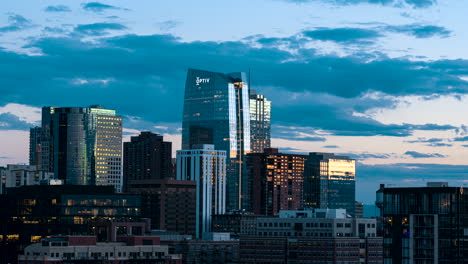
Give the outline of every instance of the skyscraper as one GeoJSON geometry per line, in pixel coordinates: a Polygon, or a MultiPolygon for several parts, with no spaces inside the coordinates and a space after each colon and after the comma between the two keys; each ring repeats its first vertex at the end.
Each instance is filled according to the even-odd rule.
{"type": "Polygon", "coordinates": [[[261,153],[266,148],[270,148],[271,144],[271,101],[267,100],[263,95],[257,94],[255,90],[250,90],[250,117],[251,125],[250,123],[251,133],[251,152],[261,153]]]}
{"type": "Polygon", "coordinates": [[[191,149],[198,144],[212,144],[216,150],[226,150],[228,167],[227,184],[227,197],[228,209],[240,209],[240,202],[242,165],[245,153],[250,152],[250,111],[248,82],[245,73],[234,73],[226,74],[193,69],[189,69],[187,74],[184,103],[182,133],[182,146],[183,150],[191,149]]]}
{"type": "Polygon", "coordinates": [[[105,109],[100,106],[91,106],[86,108],[78,107],[42,107],[42,169],[53,172],[58,179],[64,180],[66,184],[89,185],[113,185],[117,192],[121,191],[122,180],[121,169],[122,143],[122,116],[117,116],[115,110],[105,109]]]}
{"type": "Polygon", "coordinates": [[[205,232],[210,232],[212,223],[212,215],[225,213],[226,209],[226,203],[225,199],[226,195],[226,151],[215,150],[214,145],[194,145],[192,150],[181,150],[177,151],[177,180],[181,180],[196,181],[196,236],[200,239],[205,232]]]}
{"type": "Polygon", "coordinates": [[[314,208],[346,209],[349,214],[354,215],[355,201],[355,161],[346,156],[338,156],[331,153],[321,153],[313,152],[308,155],[305,165],[304,178],[304,197],[305,207],[314,208]]]}
{"type": "Polygon", "coordinates": [[[277,215],[280,210],[296,210],[303,207],[303,183],[304,163],[307,156],[296,154],[289,154],[279,153],[277,148],[264,149],[264,153],[251,153],[246,156],[246,169],[244,172],[242,200],[242,209],[260,215],[277,215]]]}
{"type": "Polygon", "coordinates": [[[129,181],[134,180],[167,179],[172,177],[172,143],[164,141],[161,135],[146,131],[141,133],[140,135],[131,137],[131,142],[124,142],[124,167],[123,171],[124,181],[124,189],[127,190],[126,186],[129,184],[129,181]]]}
{"type": "Polygon", "coordinates": [[[41,169],[42,161],[41,139],[42,132],[42,128],[40,127],[35,127],[30,129],[29,152],[29,165],[35,165],[37,169],[41,169]]]}

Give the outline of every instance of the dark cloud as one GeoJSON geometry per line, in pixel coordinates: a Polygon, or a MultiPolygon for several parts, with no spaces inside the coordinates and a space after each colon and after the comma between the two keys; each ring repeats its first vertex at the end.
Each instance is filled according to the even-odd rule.
{"type": "Polygon", "coordinates": [[[379,5],[399,7],[403,7],[406,5],[415,8],[426,8],[436,4],[438,2],[435,0],[400,0],[402,1],[396,0],[282,0],[284,1],[294,3],[322,2],[327,3],[338,5],[344,5],[367,4],[374,4],[379,5]],[[406,4],[401,6],[401,3],[406,4]]]}
{"type": "Polygon", "coordinates": [[[322,147],[326,148],[339,148],[339,146],[335,145],[327,145],[322,147]]]}
{"type": "Polygon", "coordinates": [[[317,28],[317,29],[303,32],[304,35],[315,40],[330,41],[349,44],[352,43],[360,43],[369,42],[377,38],[383,36],[375,30],[370,29],[356,28],[317,28]]]}
{"type": "Polygon", "coordinates": [[[453,144],[445,143],[429,143],[431,144],[427,144],[427,146],[436,147],[449,147],[453,146],[453,144]]]}
{"type": "Polygon", "coordinates": [[[49,12],[71,12],[71,10],[68,6],[62,5],[56,5],[54,6],[47,6],[44,10],[44,11],[49,12]]]}
{"type": "Polygon", "coordinates": [[[86,24],[78,25],[74,30],[75,33],[82,34],[90,36],[102,36],[108,34],[109,31],[114,30],[123,30],[127,29],[127,27],[121,24],[115,23],[95,23],[91,24],[86,24]]]}
{"type": "Polygon", "coordinates": [[[97,12],[97,13],[102,12],[108,10],[117,9],[121,9],[121,8],[114,6],[97,2],[91,2],[87,3],[82,5],[82,6],[84,10],[88,11],[97,12]]]}
{"type": "Polygon", "coordinates": [[[442,61],[422,62],[378,56],[374,61],[353,56],[341,57],[330,55],[318,55],[314,50],[301,48],[295,54],[273,47],[256,48],[242,41],[213,42],[207,41],[184,42],[170,35],[138,36],[134,34],[110,38],[104,38],[94,42],[82,42],[77,37],[42,38],[26,47],[42,50],[42,56],[31,56],[0,50],[0,82],[2,86],[1,104],[13,102],[37,106],[48,105],[88,105],[98,103],[117,110],[121,114],[140,117],[152,123],[177,123],[181,121],[185,76],[187,67],[224,72],[243,71],[252,68],[252,85],[273,101],[273,123],[284,126],[305,127],[305,131],[274,131],[279,137],[300,140],[324,140],[322,135],[313,135],[314,129],[322,129],[333,134],[371,136],[375,135],[408,136],[415,130],[447,130],[455,127],[435,124],[418,125],[406,124],[383,124],[368,117],[353,114],[376,108],[394,108],[397,102],[393,96],[467,93],[467,83],[458,76],[465,76],[463,65],[468,65],[466,61],[442,61]],[[370,93],[377,95],[365,96],[370,93]]]}
{"type": "Polygon", "coordinates": [[[454,141],[461,142],[468,141],[468,136],[463,136],[465,137],[458,137],[454,138],[454,141]]]}
{"type": "Polygon", "coordinates": [[[443,158],[447,156],[437,153],[422,153],[414,151],[408,151],[403,154],[406,155],[411,156],[413,158],[443,158]]]}
{"type": "MultiPolygon", "coordinates": [[[[453,144],[445,143],[442,142],[448,139],[438,138],[428,138],[430,139],[424,138],[419,138],[416,140],[409,140],[404,142],[411,143],[427,143],[426,146],[437,147],[449,147],[453,146],[453,144]]],[[[458,129],[454,129],[455,131],[458,129]]]]}
{"type": "Polygon", "coordinates": [[[29,128],[34,126],[34,124],[28,123],[19,119],[19,117],[10,113],[3,113],[1,114],[0,115],[0,130],[29,130],[29,128]]]}
{"type": "Polygon", "coordinates": [[[410,25],[392,26],[386,26],[385,29],[390,32],[401,33],[413,36],[417,38],[428,38],[437,36],[438,37],[445,38],[450,36],[451,31],[443,27],[431,25],[411,24],[410,25]]]}
{"type": "Polygon", "coordinates": [[[34,26],[30,20],[23,17],[23,16],[16,14],[10,14],[8,18],[8,22],[10,23],[6,26],[0,27],[0,33],[13,32],[14,32],[30,28],[34,26]]]}

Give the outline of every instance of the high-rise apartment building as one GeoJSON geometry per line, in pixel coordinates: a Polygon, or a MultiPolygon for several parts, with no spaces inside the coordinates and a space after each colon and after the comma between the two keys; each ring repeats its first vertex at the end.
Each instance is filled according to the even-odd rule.
{"type": "Polygon", "coordinates": [[[35,167],[40,170],[42,163],[42,153],[41,146],[42,128],[40,127],[33,127],[35,128],[30,128],[29,149],[29,165],[37,166],[35,167]]]}
{"type": "Polygon", "coordinates": [[[255,90],[250,90],[250,108],[251,148],[251,152],[261,153],[266,148],[270,148],[271,144],[271,101],[267,100],[263,95],[257,94],[255,90]]]}
{"type": "Polygon", "coordinates": [[[164,141],[161,135],[149,132],[141,132],[140,135],[131,137],[131,142],[124,142],[124,166],[123,170],[124,184],[124,190],[127,190],[128,183],[132,180],[168,179],[172,177],[172,143],[164,141]]]}
{"type": "Polygon", "coordinates": [[[196,181],[196,237],[201,238],[205,232],[211,232],[212,220],[212,215],[225,213],[226,209],[226,151],[215,150],[214,145],[194,145],[192,150],[181,150],[177,151],[177,180],[183,180],[196,181]]]}
{"type": "Polygon", "coordinates": [[[466,263],[468,254],[468,188],[462,187],[449,187],[447,183],[428,183],[427,187],[387,187],[383,184],[378,191],[376,204],[380,209],[383,222],[384,252],[384,264],[391,263],[400,263],[404,264],[415,263],[466,263]]]}
{"type": "Polygon", "coordinates": [[[183,150],[193,149],[194,145],[201,144],[213,144],[216,150],[226,151],[226,162],[228,166],[227,183],[227,203],[229,209],[239,209],[240,205],[242,172],[244,155],[250,151],[250,107],[248,82],[245,73],[234,73],[226,74],[193,69],[188,69],[185,91],[182,131],[182,146],[183,150]]]}
{"type": "Polygon", "coordinates": [[[354,215],[355,201],[355,161],[346,156],[338,156],[331,153],[318,153],[314,152],[309,154],[305,163],[304,180],[304,206],[308,208],[318,208],[345,209],[349,214],[354,215]]]}
{"type": "Polygon", "coordinates": [[[246,156],[246,169],[243,176],[243,184],[242,203],[243,209],[258,215],[276,215],[281,210],[295,210],[303,207],[303,183],[304,163],[307,156],[303,155],[278,153],[278,149],[271,148],[265,149],[264,153],[251,153],[246,156]]]}
{"type": "Polygon", "coordinates": [[[42,158],[42,169],[54,173],[57,178],[64,180],[66,184],[89,185],[111,185],[115,187],[116,191],[120,192],[122,185],[121,165],[122,151],[122,117],[116,115],[115,110],[105,109],[100,106],[91,106],[86,108],[80,107],[42,107],[42,136],[41,140],[42,158]]]}

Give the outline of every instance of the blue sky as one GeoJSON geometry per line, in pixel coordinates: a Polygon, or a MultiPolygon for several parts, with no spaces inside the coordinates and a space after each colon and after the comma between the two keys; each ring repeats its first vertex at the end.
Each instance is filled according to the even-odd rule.
{"type": "Polygon", "coordinates": [[[452,0],[250,0],[226,1],[36,1],[16,0],[3,3],[0,20],[0,165],[27,161],[28,128],[40,123],[40,106],[83,106],[98,104],[115,109],[124,116],[125,138],[146,129],[162,133],[179,148],[183,89],[186,69],[190,67],[223,72],[252,70],[252,87],[273,101],[273,145],[289,152],[324,151],[350,155],[358,160],[358,200],[372,204],[379,183],[407,185],[420,185],[427,181],[448,180],[454,185],[464,185],[467,176],[468,118],[468,58],[465,13],[468,3],[452,0]]]}

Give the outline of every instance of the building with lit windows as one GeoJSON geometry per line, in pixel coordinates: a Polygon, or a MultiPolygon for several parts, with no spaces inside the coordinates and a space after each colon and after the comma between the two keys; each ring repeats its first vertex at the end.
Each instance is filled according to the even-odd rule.
{"type": "Polygon", "coordinates": [[[305,162],[304,179],[304,207],[309,208],[318,208],[345,209],[349,214],[354,215],[355,207],[355,171],[356,161],[346,156],[338,156],[331,153],[323,153],[311,152],[307,157],[305,162]]]}
{"type": "Polygon", "coordinates": [[[194,145],[203,144],[209,144],[214,145],[215,149],[226,151],[227,177],[227,206],[228,210],[240,208],[241,185],[244,155],[251,150],[250,138],[250,109],[248,81],[245,73],[238,72],[226,74],[193,69],[189,69],[187,73],[184,102],[182,132],[182,149],[186,150],[193,149],[194,145]]]}
{"type": "Polygon", "coordinates": [[[139,195],[121,194],[116,194],[112,186],[54,185],[35,185],[7,189],[7,194],[0,195],[0,239],[2,243],[0,247],[0,263],[14,263],[18,251],[22,250],[25,246],[39,241],[43,237],[60,234],[65,235],[88,234],[90,221],[105,220],[128,222],[140,221],[141,211],[141,199],[139,195]],[[7,262],[1,257],[8,258],[7,262]]]}
{"type": "Polygon", "coordinates": [[[41,140],[42,162],[42,169],[52,172],[60,179],[64,180],[65,184],[90,185],[111,185],[115,187],[116,191],[120,192],[122,188],[122,173],[121,169],[122,153],[122,116],[117,116],[115,110],[106,109],[96,105],[85,108],[81,107],[42,107],[42,135],[41,140]]]}
{"type": "Polygon", "coordinates": [[[225,213],[226,209],[226,151],[216,150],[213,145],[194,145],[192,150],[181,150],[177,151],[177,180],[196,181],[196,237],[201,238],[206,232],[211,232],[212,224],[212,215],[225,213]]]}
{"type": "Polygon", "coordinates": [[[449,187],[447,183],[441,182],[433,183],[429,182],[426,187],[388,187],[382,184],[377,192],[376,204],[381,210],[384,244],[384,264],[443,263],[467,263],[468,259],[468,187],[449,187]]]}
{"type": "Polygon", "coordinates": [[[263,152],[265,148],[270,148],[271,144],[271,101],[267,100],[263,95],[257,94],[255,90],[250,90],[250,123],[251,132],[250,130],[251,138],[251,152],[255,152],[259,153],[263,152]]]}
{"type": "Polygon", "coordinates": [[[245,164],[246,168],[243,177],[243,184],[242,203],[243,209],[258,215],[276,215],[281,210],[295,210],[303,207],[303,183],[304,163],[307,156],[304,155],[279,153],[277,148],[264,149],[264,153],[251,153],[247,155],[245,164]]]}

